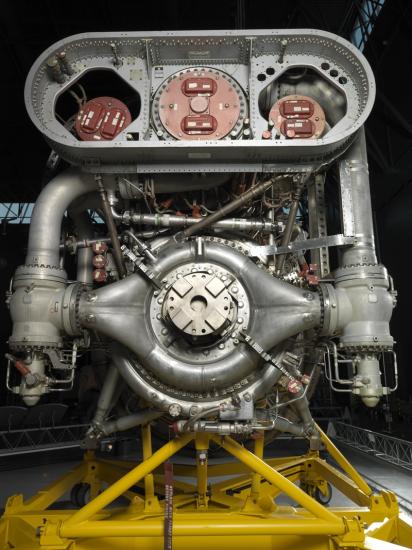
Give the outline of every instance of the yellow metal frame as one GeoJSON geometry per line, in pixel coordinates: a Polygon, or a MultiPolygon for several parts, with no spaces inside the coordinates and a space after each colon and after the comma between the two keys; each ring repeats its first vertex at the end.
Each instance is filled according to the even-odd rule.
{"type": "Polygon", "coordinates": [[[256,438],[253,453],[230,437],[207,434],[187,434],[176,437],[152,453],[150,426],[143,426],[142,431],[143,461],[136,465],[122,461],[97,459],[92,452],[87,452],[82,463],[25,502],[20,494],[9,498],[0,525],[0,546],[2,550],[65,549],[76,550],[137,548],[141,550],[164,549],[164,474],[161,465],[194,440],[196,459],[194,465],[174,464],[173,550],[249,550],[253,547],[257,550],[324,550],[343,549],[390,550],[412,547],[412,521],[400,513],[395,495],[389,492],[375,493],[322,431],[321,437],[329,453],[341,469],[334,468],[315,452],[293,457],[264,459],[264,435],[256,438]],[[49,508],[77,483],[90,484],[90,501],[80,509],[58,510],[49,508]],[[354,505],[349,507],[326,507],[313,498],[315,488],[326,496],[329,484],[342,492],[354,505]],[[206,462],[207,450],[212,440],[237,460],[211,465],[206,462]],[[277,501],[281,495],[287,496],[294,505],[281,505],[277,501]],[[120,496],[129,504],[115,502],[120,496]]]}

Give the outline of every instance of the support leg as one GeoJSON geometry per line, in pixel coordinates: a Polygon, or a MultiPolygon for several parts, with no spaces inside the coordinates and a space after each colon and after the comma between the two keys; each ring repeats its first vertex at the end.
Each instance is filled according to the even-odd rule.
{"type": "MultiPolygon", "coordinates": [[[[157,496],[155,495],[154,478],[153,473],[149,473],[144,477],[145,497],[145,511],[159,512],[161,508],[159,504],[157,496]]],[[[150,423],[142,426],[141,431],[143,461],[147,461],[151,459],[152,455],[152,450],[151,429],[150,423]]]]}
{"type": "Polygon", "coordinates": [[[341,518],[337,516],[322,506],[283,476],[234,440],[228,436],[223,437],[213,436],[213,439],[229,453],[237,458],[255,472],[260,474],[267,480],[307,510],[313,514],[316,518],[324,520],[330,524],[331,531],[336,529],[336,534],[341,534],[345,532],[345,525],[341,518]]]}
{"type": "MultiPolygon", "coordinates": [[[[172,456],[191,441],[193,434],[186,434],[177,437],[166,444],[151,456],[151,458],[143,462],[124,476],[85,506],[74,514],[61,525],[61,535],[64,536],[66,531],[70,531],[70,527],[73,527],[87,520],[99,512],[139,481],[172,456]]],[[[75,529],[72,529],[70,536],[75,537],[75,529]]]]}
{"type": "Polygon", "coordinates": [[[208,434],[197,433],[195,437],[196,456],[197,478],[197,503],[198,507],[207,507],[209,497],[207,493],[208,475],[208,455],[209,441],[210,439],[208,434]]]}
{"type": "MultiPolygon", "coordinates": [[[[254,472],[252,476],[251,497],[254,500],[258,500],[260,492],[260,486],[262,477],[259,473],[254,472]]],[[[254,443],[254,453],[258,458],[263,459],[264,445],[264,432],[260,432],[254,443]]]]}

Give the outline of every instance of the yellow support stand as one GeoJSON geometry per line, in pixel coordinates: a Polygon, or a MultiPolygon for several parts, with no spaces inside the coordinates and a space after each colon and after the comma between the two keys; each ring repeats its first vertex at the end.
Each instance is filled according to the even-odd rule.
{"type": "Polygon", "coordinates": [[[253,453],[230,437],[201,433],[180,435],[152,453],[150,426],[143,426],[142,433],[143,461],[136,465],[122,461],[97,459],[88,451],[82,464],[25,502],[20,494],[10,497],[0,524],[0,550],[33,550],[118,550],[132,548],[143,550],[162,550],[164,543],[164,474],[162,466],[188,444],[194,442],[194,464],[174,464],[174,485],[172,541],[174,550],[248,550],[252,547],[261,550],[392,550],[412,547],[412,521],[400,513],[395,495],[389,492],[375,493],[322,431],[321,437],[329,453],[341,469],[336,469],[314,452],[295,457],[264,459],[264,434],[256,438],[253,453]],[[90,501],[79,509],[49,509],[77,483],[89,484],[90,501]],[[325,496],[328,485],[338,488],[354,505],[348,507],[326,507],[315,500],[316,488],[325,496]],[[211,464],[208,460],[208,451],[211,440],[233,457],[230,462],[211,464]],[[290,498],[292,505],[281,505],[276,501],[281,494],[290,498]]]}

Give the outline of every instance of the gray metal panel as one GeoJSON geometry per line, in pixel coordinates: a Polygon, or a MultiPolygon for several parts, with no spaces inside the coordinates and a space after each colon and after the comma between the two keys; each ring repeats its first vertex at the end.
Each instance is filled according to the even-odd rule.
{"type": "Polygon", "coordinates": [[[361,53],[345,40],[330,33],[314,30],[267,30],[237,31],[204,31],[148,33],[92,33],[73,36],[56,43],[42,54],[34,64],[27,79],[25,91],[26,106],[32,121],[59,154],[73,164],[87,165],[90,170],[99,170],[100,165],[124,166],[125,171],[133,172],[182,171],[226,171],[229,163],[232,171],[243,171],[254,165],[266,170],[273,165],[297,163],[302,164],[318,164],[329,160],[344,150],[353,136],[369,115],[375,96],[375,83],[370,67],[361,53]],[[331,84],[346,99],[346,115],[321,139],[306,139],[294,140],[274,139],[266,141],[259,139],[244,140],[188,141],[160,140],[150,127],[150,99],[162,79],[155,76],[159,66],[164,79],[175,71],[194,66],[214,67],[231,74],[248,95],[252,134],[257,138],[268,125],[259,110],[258,101],[260,93],[288,69],[295,66],[309,67],[331,84]],[[115,140],[96,143],[79,141],[58,122],[53,112],[57,97],[85,73],[98,68],[114,71],[140,95],[142,107],[139,116],[115,140]],[[61,84],[52,80],[46,69],[46,59],[62,50],[66,51],[75,72],[61,84]],[[274,76],[267,75],[263,82],[257,78],[268,66],[274,70],[274,76]],[[139,133],[140,141],[126,141],[127,132],[139,133]],[[281,43],[285,38],[288,42],[283,60],[279,58],[281,43]],[[115,65],[111,43],[115,44],[121,63],[115,65]],[[328,70],[321,67],[326,61],[329,65],[328,70]],[[338,75],[330,75],[332,69],[336,70],[338,75]]]}

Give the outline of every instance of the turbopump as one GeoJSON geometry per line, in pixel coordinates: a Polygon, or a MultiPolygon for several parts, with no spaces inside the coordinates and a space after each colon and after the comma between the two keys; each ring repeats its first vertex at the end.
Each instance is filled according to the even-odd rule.
{"type": "Polygon", "coordinates": [[[8,387],[32,406],[45,394],[72,388],[76,373],[88,364],[106,374],[86,444],[92,448],[102,436],[156,419],[180,432],[195,431],[251,436],[256,430],[305,436],[314,449],[319,446],[319,436],[308,404],[322,372],[333,389],[357,394],[369,408],[395,388],[383,387],[380,372],[382,357],[394,353],[389,323],[396,298],[391,279],[376,257],[363,126],[374,102],[375,84],[368,62],[351,44],[336,36],[316,30],[170,33],[122,33],[77,35],[53,45],[36,60],[26,82],[25,97],[28,113],[51,147],[56,175],[41,192],[33,211],[26,261],[16,271],[9,300],[13,329],[10,341],[8,387]],[[340,232],[328,232],[331,196],[340,198],[340,232]],[[71,166],[61,170],[60,159],[71,166]]]}

